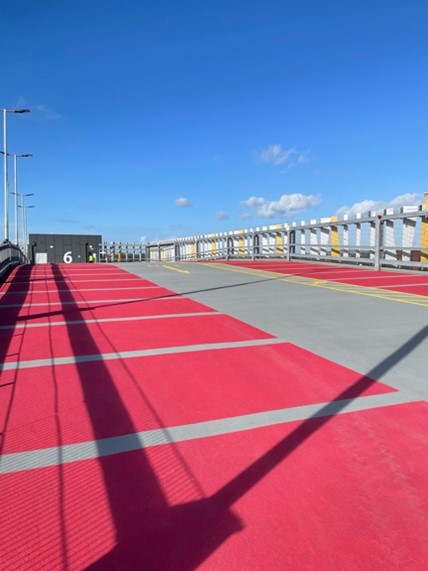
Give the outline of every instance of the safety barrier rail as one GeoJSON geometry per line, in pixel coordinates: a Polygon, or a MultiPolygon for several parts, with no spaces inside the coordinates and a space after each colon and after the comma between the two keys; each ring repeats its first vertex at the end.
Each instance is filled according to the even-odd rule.
{"type": "Polygon", "coordinates": [[[105,242],[99,245],[98,254],[98,262],[133,262],[146,260],[146,248],[144,244],[140,243],[134,243],[122,242],[105,242]]]}
{"type": "Polygon", "coordinates": [[[151,261],[181,261],[214,260],[240,258],[256,259],[263,258],[275,258],[325,261],[374,266],[375,270],[388,267],[428,270],[428,193],[425,193],[423,204],[414,206],[404,206],[397,211],[391,208],[378,213],[373,211],[350,218],[346,216],[339,220],[337,216],[297,223],[275,225],[152,242],[146,245],[147,258],[151,261]]]}
{"type": "Polygon", "coordinates": [[[28,262],[28,260],[19,247],[15,245],[8,242],[6,242],[0,245],[0,279],[4,276],[15,266],[19,264],[28,262]]]}

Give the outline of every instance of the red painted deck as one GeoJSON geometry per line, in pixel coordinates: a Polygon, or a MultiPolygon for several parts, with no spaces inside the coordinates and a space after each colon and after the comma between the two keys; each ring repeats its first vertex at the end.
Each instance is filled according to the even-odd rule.
{"type": "Polygon", "coordinates": [[[204,343],[274,340],[270,334],[170,292],[145,301],[118,301],[131,294],[140,299],[141,287],[157,286],[111,266],[67,265],[17,269],[0,292],[33,288],[36,293],[25,294],[25,307],[10,307],[13,294],[0,296],[1,323],[38,324],[42,326],[0,330],[0,363],[6,363],[133,350],[171,349],[171,353],[79,363],[14,368],[0,372],[1,453],[5,459],[10,454],[52,448],[53,465],[0,474],[0,568],[5,570],[90,569],[245,571],[374,570],[419,570],[428,569],[428,405],[421,401],[238,431],[62,464],[60,447],[112,437],[276,410],[393,393],[394,389],[289,343],[200,350],[204,343]],[[144,320],[48,325],[56,321],[105,319],[121,317],[152,317],[144,320]],[[72,298],[88,300],[80,306],[51,304],[72,298]],[[98,297],[83,291],[88,285],[106,290],[98,297]],[[188,346],[188,353],[173,353],[176,346],[188,346]],[[93,303],[92,299],[117,299],[117,302],[93,303]],[[106,291],[119,283],[127,289],[106,291]],[[212,315],[184,315],[207,312],[212,315]]]}
{"type": "Polygon", "coordinates": [[[224,263],[229,265],[299,277],[335,283],[339,283],[390,290],[424,296],[428,296],[428,272],[397,272],[384,270],[379,271],[364,269],[358,267],[333,265],[329,267],[321,264],[303,262],[232,260],[224,263]]]}

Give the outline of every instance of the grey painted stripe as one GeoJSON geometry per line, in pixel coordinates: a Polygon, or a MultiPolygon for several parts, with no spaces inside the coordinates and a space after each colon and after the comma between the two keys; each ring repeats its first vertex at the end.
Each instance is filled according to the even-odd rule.
{"type": "MultiPolygon", "coordinates": [[[[60,283],[68,283],[73,282],[73,278],[63,279],[50,277],[48,278],[43,278],[43,283],[47,282],[60,283]]],[[[108,282],[117,281],[127,281],[125,282],[134,281],[141,281],[144,279],[140,277],[133,277],[127,278],[126,276],[121,278],[108,278],[108,282]]],[[[16,283],[23,284],[28,283],[32,283],[36,280],[32,279],[25,280],[14,277],[13,279],[9,279],[4,283],[16,283]]],[[[78,279],[79,283],[88,282],[98,282],[103,283],[106,281],[106,277],[102,279],[78,279]]],[[[112,275],[116,275],[116,273],[108,274],[108,276],[112,275]]],[[[36,281],[42,281],[39,277],[36,281]]],[[[81,275],[87,275],[86,273],[81,275]]]]}
{"type": "Polygon", "coordinates": [[[48,307],[56,305],[62,306],[69,305],[77,305],[75,306],[86,304],[86,305],[97,304],[107,304],[105,303],[117,304],[129,302],[148,301],[161,301],[167,299],[182,300],[186,299],[188,302],[189,298],[185,298],[178,294],[172,293],[170,294],[162,294],[162,296],[129,298],[113,299],[83,300],[57,301],[36,302],[9,304],[2,304],[2,309],[6,308],[37,307],[48,307]]]}
{"type": "Polygon", "coordinates": [[[152,289],[167,289],[160,286],[135,286],[131,287],[104,288],[89,288],[67,289],[40,290],[32,291],[33,290],[25,291],[9,291],[0,292],[0,295],[29,295],[40,294],[47,295],[45,294],[66,293],[76,292],[105,291],[141,290],[152,289]]]}
{"type": "Polygon", "coordinates": [[[21,270],[19,273],[20,277],[26,274],[44,278],[47,274],[51,277],[57,275],[62,277],[67,276],[84,275],[82,276],[95,275],[121,275],[126,276],[128,272],[123,269],[123,273],[116,271],[121,269],[115,266],[113,267],[108,267],[104,266],[102,269],[90,270],[89,269],[84,271],[76,270],[72,267],[69,266],[61,268],[61,270],[52,272],[49,268],[45,268],[50,271],[43,273],[42,271],[36,271],[42,268],[40,264],[37,268],[35,273],[34,271],[35,267],[29,264],[27,268],[21,265],[21,270]]]}
{"type": "Polygon", "coordinates": [[[24,369],[47,366],[55,366],[121,359],[135,358],[159,355],[182,353],[195,351],[199,351],[223,349],[268,345],[287,342],[282,339],[273,338],[275,339],[261,339],[232,342],[214,343],[166,347],[151,349],[95,354],[62,357],[30,360],[24,361],[13,361],[4,363],[0,363],[0,371],[24,369]]]}
{"type": "Polygon", "coordinates": [[[22,329],[37,328],[70,325],[76,325],[92,323],[98,323],[121,322],[146,320],[176,318],[195,317],[214,315],[223,315],[220,313],[213,310],[211,311],[176,314],[150,315],[126,317],[110,318],[78,320],[71,320],[50,322],[34,323],[21,323],[17,324],[0,326],[0,330],[11,329],[22,329]]]}
{"type": "Polygon", "coordinates": [[[312,418],[323,417],[412,402],[411,398],[400,392],[383,394],[356,398],[276,410],[178,426],[168,428],[151,430],[97,440],[42,449],[32,451],[7,454],[0,457],[0,474],[4,474],[74,462],[93,459],[125,452],[153,447],[161,445],[233,433],[295,421],[302,421],[312,418]]]}
{"type": "Polygon", "coordinates": [[[382,290],[397,287],[403,287],[410,288],[415,287],[424,286],[428,285],[428,281],[423,282],[421,281],[422,282],[417,282],[405,284],[402,283],[393,285],[385,285],[379,286],[382,290]]]}
{"type": "MultiPolygon", "coordinates": [[[[371,280],[371,279],[380,281],[381,280],[387,280],[391,278],[391,275],[382,275],[374,274],[371,276],[358,276],[356,275],[350,279],[357,281],[359,280],[363,281],[371,280]]],[[[341,279],[340,277],[336,278],[329,278],[327,277],[323,278],[330,282],[340,283],[341,279]]],[[[403,285],[407,285],[399,282],[392,286],[378,286],[381,287],[397,287],[403,285]]],[[[406,284],[409,285],[426,285],[427,282],[414,282],[411,284],[406,284]]],[[[412,276],[406,275],[405,276],[393,276],[398,278],[403,277],[403,279],[411,277],[412,276]]],[[[422,280],[426,277],[422,275],[414,277],[419,278],[422,280]]],[[[317,279],[316,277],[311,279],[317,279]]],[[[353,285],[352,283],[347,285],[353,285]]]]}

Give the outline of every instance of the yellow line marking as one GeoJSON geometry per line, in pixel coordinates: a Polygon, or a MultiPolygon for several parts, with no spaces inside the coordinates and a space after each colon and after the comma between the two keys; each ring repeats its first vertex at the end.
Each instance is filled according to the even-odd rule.
{"type": "Polygon", "coordinates": [[[177,271],[183,273],[187,273],[188,275],[189,271],[187,270],[185,270],[173,267],[173,266],[164,265],[163,267],[172,270],[177,271]]]}
{"type": "Polygon", "coordinates": [[[257,276],[262,276],[299,285],[311,286],[346,293],[350,293],[392,301],[420,306],[428,308],[428,297],[422,295],[388,290],[384,290],[380,288],[335,282],[331,282],[327,280],[318,280],[290,274],[284,274],[272,271],[259,270],[240,267],[233,267],[220,263],[209,263],[204,265],[211,267],[257,276]],[[275,276],[281,276],[280,278],[275,276]]]}

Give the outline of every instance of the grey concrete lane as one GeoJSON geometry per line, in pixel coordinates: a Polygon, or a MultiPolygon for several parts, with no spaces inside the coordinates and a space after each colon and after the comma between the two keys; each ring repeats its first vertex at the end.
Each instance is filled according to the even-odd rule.
{"type": "Polygon", "coordinates": [[[279,274],[269,275],[241,268],[195,263],[138,263],[118,264],[121,269],[151,280],[156,283],[262,329],[280,338],[293,343],[333,361],[407,392],[412,399],[416,398],[428,400],[428,307],[347,292],[336,291],[284,281],[279,274]]]}

